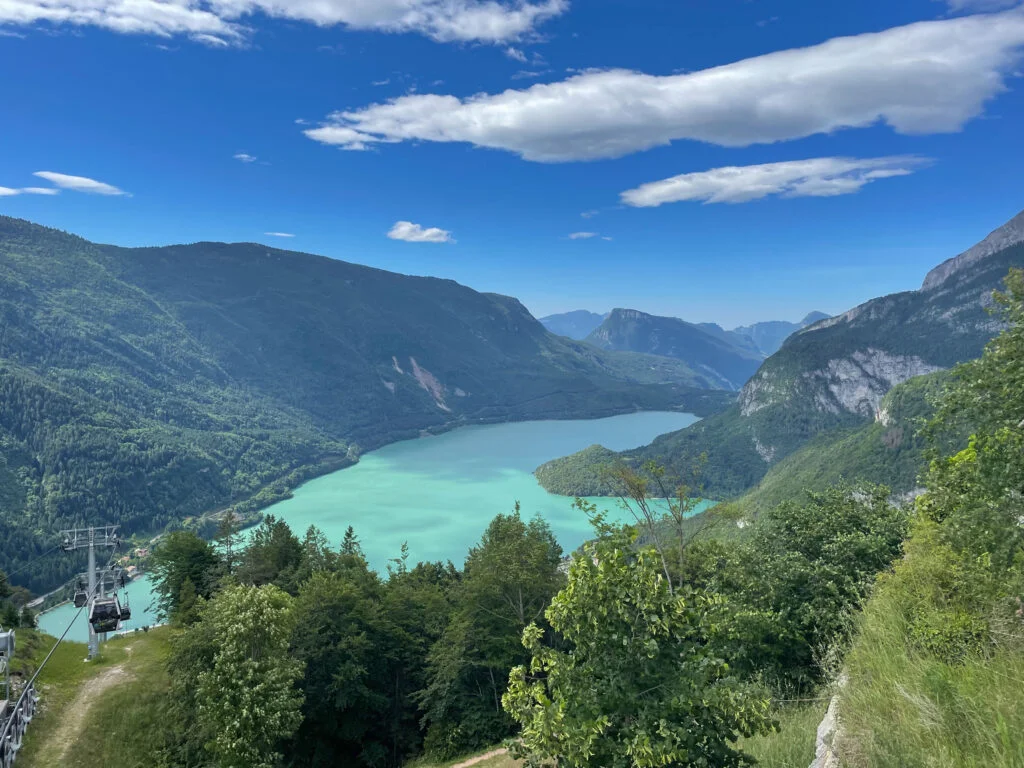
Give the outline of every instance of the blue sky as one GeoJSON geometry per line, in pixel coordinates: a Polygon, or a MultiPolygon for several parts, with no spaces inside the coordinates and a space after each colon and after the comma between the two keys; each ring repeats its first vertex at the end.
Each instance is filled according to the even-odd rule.
{"type": "Polygon", "coordinates": [[[825,3],[802,0],[259,0],[147,0],[0,0],[0,210],[104,242],[145,245],[206,240],[257,241],[409,273],[445,276],[476,288],[519,296],[535,314],[623,306],[731,326],[766,319],[797,319],[813,308],[836,313],[878,294],[917,287],[928,268],[968,247],[1023,208],[1024,11],[1008,0],[916,0],[825,3]]]}

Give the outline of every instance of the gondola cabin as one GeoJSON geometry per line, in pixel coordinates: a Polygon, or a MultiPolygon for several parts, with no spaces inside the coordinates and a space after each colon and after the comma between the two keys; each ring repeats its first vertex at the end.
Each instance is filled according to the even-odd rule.
{"type": "Polygon", "coordinates": [[[90,613],[89,621],[96,633],[103,633],[116,631],[121,620],[122,614],[119,602],[116,596],[95,598],[90,613]]]}

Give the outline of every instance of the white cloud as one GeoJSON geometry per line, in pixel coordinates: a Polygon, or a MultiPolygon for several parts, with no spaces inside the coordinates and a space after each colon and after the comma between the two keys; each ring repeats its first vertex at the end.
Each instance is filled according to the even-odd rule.
{"type": "Polygon", "coordinates": [[[520,70],[510,76],[512,80],[530,79],[534,79],[542,77],[547,74],[548,74],[553,70],[547,69],[543,70],[520,70]]]}
{"type": "Polygon", "coordinates": [[[293,238],[296,236],[292,233],[278,232],[265,232],[264,235],[269,236],[283,238],[293,238]]]}
{"type": "Polygon", "coordinates": [[[233,154],[233,158],[241,162],[246,163],[251,163],[256,162],[258,158],[247,153],[242,152],[234,155],[233,154]]]}
{"type": "Polygon", "coordinates": [[[408,221],[398,221],[387,234],[390,239],[410,242],[433,243],[455,243],[451,232],[436,227],[426,228],[408,221]]]}
{"type": "Polygon", "coordinates": [[[37,187],[13,188],[0,186],[0,197],[23,195],[21,194],[52,196],[59,194],[60,189],[37,187]]]}
{"type": "Polygon", "coordinates": [[[580,214],[582,218],[586,219],[590,219],[600,214],[598,210],[588,210],[580,214]]]}
{"type": "Polygon", "coordinates": [[[217,46],[245,43],[252,31],[248,24],[259,15],[310,23],[320,27],[341,26],[359,30],[372,30],[395,33],[419,33],[440,42],[473,41],[499,43],[528,38],[540,24],[567,11],[570,0],[367,0],[167,0],[0,0],[0,25],[30,25],[42,22],[55,25],[94,26],[125,34],[147,34],[165,37],[186,35],[203,44],[217,46]]]}
{"type": "Polygon", "coordinates": [[[738,167],[724,167],[702,172],[690,173],[646,184],[621,194],[622,203],[636,207],[656,207],[666,203],[685,201],[701,201],[707,203],[742,203],[770,196],[797,197],[823,197],[855,193],[867,184],[880,179],[907,175],[931,161],[916,157],[888,157],[865,159],[828,157],[812,159],[738,167]]]}
{"type": "Polygon", "coordinates": [[[939,0],[945,3],[951,12],[993,12],[1015,7],[1020,4],[1020,0],[939,0]]]}
{"type": "Polygon", "coordinates": [[[111,196],[126,195],[124,191],[109,184],[85,177],[69,175],[47,171],[37,171],[34,175],[49,181],[59,188],[86,193],[111,196]]]}
{"type": "Polygon", "coordinates": [[[598,233],[592,232],[587,232],[577,232],[573,233],[568,236],[570,240],[590,239],[598,236],[598,233]]]}
{"type": "Polygon", "coordinates": [[[404,141],[459,142],[512,152],[532,161],[557,162],[617,157],[686,139],[733,147],[775,142],[882,123],[905,135],[956,131],[983,112],[984,104],[1006,89],[1004,81],[1024,54],[1024,11],[916,23],[880,32],[834,39],[812,47],[781,51],[698,72],[660,77],[627,70],[584,71],[563,81],[465,98],[434,94],[407,96],[355,110],[336,112],[320,127],[306,132],[314,140],[345,147],[404,141]]]}
{"type": "Polygon", "coordinates": [[[511,46],[505,49],[505,55],[516,61],[523,63],[527,62],[527,57],[524,52],[520,49],[511,46]]]}

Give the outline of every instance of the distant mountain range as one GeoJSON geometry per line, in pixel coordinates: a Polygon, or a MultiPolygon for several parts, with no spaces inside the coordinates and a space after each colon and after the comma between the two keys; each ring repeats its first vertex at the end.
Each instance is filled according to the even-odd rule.
{"type": "MultiPolygon", "coordinates": [[[[406,276],[326,258],[250,244],[213,243],[134,249],[106,246],[17,219],[0,217],[0,531],[0,568],[10,572],[39,556],[45,543],[39,533],[88,522],[122,523],[125,532],[152,531],[227,505],[248,512],[284,496],[307,477],[353,462],[362,451],[393,441],[465,424],[533,418],[593,417],[636,410],[677,408],[705,414],[725,406],[732,396],[709,390],[716,378],[674,359],[603,350],[547,332],[515,298],[473,291],[450,280],[406,276]]],[[[53,586],[80,566],[69,558],[45,558],[18,580],[37,590],[53,586]]]]}
{"type": "Polygon", "coordinates": [[[583,340],[599,326],[607,316],[607,313],[602,315],[585,310],[576,310],[565,313],[551,315],[544,317],[539,320],[547,329],[553,333],[576,340],[583,340]]]}
{"type": "Polygon", "coordinates": [[[793,323],[785,321],[773,321],[761,322],[748,326],[737,327],[732,333],[749,338],[766,357],[770,356],[780,349],[785,340],[798,331],[820,321],[826,319],[830,316],[822,312],[815,311],[810,313],[802,320],[797,323],[793,323]]]}
{"type": "Polygon", "coordinates": [[[740,327],[729,331],[714,323],[690,323],[677,318],[651,315],[632,309],[617,309],[603,315],[583,310],[548,316],[540,319],[541,324],[554,333],[574,339],[587,341],[602,348],[661,355],[684,360],[691,366],[714,375],[723,387],[738,388],[757,370],[742,362],[737,365],[723,362],[723,342],[730,348],[733,356],[743,359],[755,358],[762,360],[777,351],[785,340],[795,332],[829,316],[820,312],[812,312],[800,322],[768,321],[740,327]],[[724,372],[727,367],[732,376],[724,372]]]}
{"type": "MultiPolygon", "coordinates": [[[[978,356],[1000,327],[989,311],[993,294],[1011,267],[1024,267],[1024,212],[969,250],[937,267],[925,278],[922,288],[875,299],[834,318],[820,320],[790,337],[775,354],[768,358],[741,391],[737,404],[684,430],[660,437],[648,446],[619,455],[631,463],[653,458],[678,471],[700,453],[707,453],[706,492],[717,499],[732,498],[758,485],[768,472],[805,446],[819,450],[837,435],[894,418],[884,406],[884,398],[894,387],[915,377],[943,370],[978,356]]],[[[866,452],[868,441],[886,439],[903,447],[906,441],[893,439],[889,428],[863,432],[856,450],[866,452]]],[[[890,481],[901,491],[913,485],[913,472],[906,470],[890,481]]],[[[572,463],[574,476],[591,477],[578,460],[572,463]]],[[[585,483],[571,490],[583,496],[597,491],[585,483]]],[[[805,466],[814,466],[813,456],[806,454],[805,466]]],[[[921,406],[916,406],[901,412],[920,412],[921,406]]],[[[546,474],[550,482],[555,473],[549,468],[546,474]]]]}
{"type": "Polygon", "coordinates": [[[736,340],[679,319],[655,316],[631,309],[614,309],[598,328],[589,335],[585,341],[602,349],[610,350],[640,352],[682,360],[688,367],[707,374],[718,388],[737,390],[755,373],[764,357],[748,340],[736,340]]]}

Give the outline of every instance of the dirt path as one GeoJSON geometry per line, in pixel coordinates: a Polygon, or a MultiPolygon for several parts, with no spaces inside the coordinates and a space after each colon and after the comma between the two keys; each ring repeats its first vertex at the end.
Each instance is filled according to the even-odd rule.
{"type": "Polygon", "coordinates": [[[73,764],[66,760],[67,752],[76,741],[81,733],[87,716],[94,702],[112,687],[126,682],[131,677],[122,663],[105,670],[95,677],[85,680],[73,702],[59,713],[60,722],[39,753],[35,762],[39,765],[69,766],[73,764]]]}
{"type": "Polygon", "coordinates": [[[452,766],[450,768],[468,768],[495,757],[507,754],[508,750],[504,748],[499,748],[478,756],[452,766]]]}

